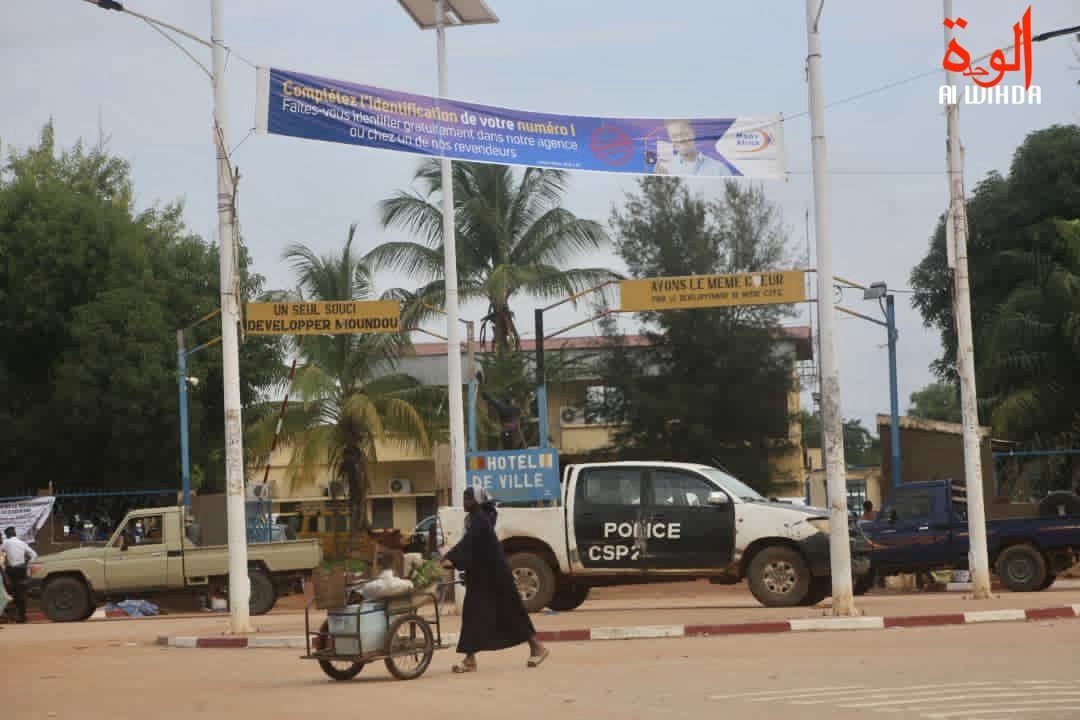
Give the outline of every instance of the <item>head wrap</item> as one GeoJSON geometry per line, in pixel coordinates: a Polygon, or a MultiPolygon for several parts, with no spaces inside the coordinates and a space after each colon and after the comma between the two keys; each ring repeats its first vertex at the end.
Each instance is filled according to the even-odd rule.
{"type": "Polygon", "coordinates": [[[488,517],[493,529],[497,519],[497,512],[495,499],[487,493],[484,488],[470,486],[464,491],[464,495],[475,500],[480,511],[484,512],[488,517]]]}
{"type": "Polygon", "coordinates": [[[465,489],[464,494],[467,497],[474,499],[478,504],[483,505],[493,502],[494,498],[491,497],[484,488],[477,486],[470,486],[465,489]]]}

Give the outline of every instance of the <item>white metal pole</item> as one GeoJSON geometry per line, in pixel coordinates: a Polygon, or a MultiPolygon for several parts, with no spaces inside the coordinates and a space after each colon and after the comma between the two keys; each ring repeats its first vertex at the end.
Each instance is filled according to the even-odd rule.
{"type": "MultiPolygon", "coordinates": [[[[967,222],[963,180],[963,159],[958,130],[958,97],[954,97],[946,106],[948,141],[948,168],[951,217],[955,259],[954,278],[954,313],[957,335],[957,370],[960,378],[964,466],[968,512],[969,546],[969,562],[974,599],[985,599],[991,597],[991,587],[981,466],[979,430],[967,253],[967,222]]],[[[944,0],[944,18],[953,18],[952,0],[944,0]]],[[[955,87],[955,73],[946,70],[946,84],[955,87]]],[[[947,48],[953,34],[952,28],[945,27],[944,39],[947,48]]]]}
{"type": "MultiPolygon", "coordinates": [[[[448,393],[450,420],[451,506],[462,505],[465,486],[465,434],[462,390],[458,289],[456,254],[456,231],[454,209],[452,166],[450,159],[443,154],[441,158],[441,196],[443,223],[445,298],[445,309],[447,320],[448,393]]],[[[439,99],[447,96],[447,87],[445,47],[445,0],[435,0],[439,99]]],[[[455,600],[459,614],[463,611],[465,592],[463,584],[455,587],[455,600]]],[[[455,573],[455,579],[461,581],[460,573],[455,573]]]]}
{"type": "MultiPolygon", "coordinates": [[[[451,480],[452,491],[451,506],[460,505],[465,487],[465,436],[461,365],[458,288],[452,168],[450,159],[444,155],[441,159],[441,195],[443,222],[442,235],[444,246],[445,308],[447,320],[447,344],[451,480]]],[[[443,0],[436,0],[438,75],[439,98],[445,98],[447,91],[445,44],[445,9],[443,0]]]]}
{"type": "Polygon", "coordinates": [[[806,0],[808,43],[807,62],[815,216],[821,380],[821,409],[824,440],[824,459],[828,496],[832,598],[832,614],[845,616],[857,614],[853,598],[846,482],[840,396],[840,386],[835,344],[835,324],[832,259],[829,232],[828,182],[819,29],[820,13],[824,0],[806,0]]]}
{"type": "Polygon", "coordinates": [[[219,235],[224,401],[224,415],[229,573],[229,597],[231,628],[232,633],[253,632],[249,615],[250,586],[247,571],[247,554],[239,361],[239,341],[238,334],[239,312],[235,264],[233,184],[227,154],[227,101],[224,70],[223,24],[220,0],[211,0],[212,30],[212,66],[214,93],[214,140],[217,162],[217,192],[219,235]]]}

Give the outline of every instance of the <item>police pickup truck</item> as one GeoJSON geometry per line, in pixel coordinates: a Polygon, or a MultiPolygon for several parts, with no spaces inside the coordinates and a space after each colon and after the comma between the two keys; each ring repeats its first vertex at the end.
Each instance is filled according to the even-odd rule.
{"type": "MultiPolygon", "coordinates": [[[[706,578],[717,584],[734,584],[745,578],[757,600],[767,606],[814,605],[831,593],[827,512],[771,501],[723,470],[703,465],[665,462],[614,462],[565,466],[559,506],[535,508],[500,507],[496,527],[527,609],[532,613],[547,607],[559,611],[573,610],[584,602],[591,587],[706,578]]],[[[455,544],[463,532],[463,511],[458,507],[439,509],[446,546],[455,544]]],[[[854,528],[852,561],[856,584],[871,571],[854,528]]],[[[498,488],[486,488],[498,500],[498,488]]]]}

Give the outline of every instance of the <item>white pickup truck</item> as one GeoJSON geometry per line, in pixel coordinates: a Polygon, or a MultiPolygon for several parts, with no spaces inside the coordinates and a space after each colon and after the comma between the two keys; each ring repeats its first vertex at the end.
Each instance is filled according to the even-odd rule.
{"type": "MultiPolygon", "coordinates": [[[[586,600],[590,587],[707,578],[718,584],[733,584],[745,578],[758,601],[767,606],[814,605],[829,595],[831,590],[827,513],[823,510],[772,502],[723,470],[703,465],[666,462],[615,462],[566,466],[563,472],[560,504],[555,507],[529,508],[499,507],[496,529],[529,612],[549,607],[558,611],[573,610],[586,600]]],[[[464,516],[460,507],[439,509],[446,546],[452,546],[462,536],[464,516]]],[[[852,562],[856,586],[864,590],[870,577],[870,562],[854,528],[852,562]]],[[[485,488],[498,501],[498,487],[485,488]]]]}

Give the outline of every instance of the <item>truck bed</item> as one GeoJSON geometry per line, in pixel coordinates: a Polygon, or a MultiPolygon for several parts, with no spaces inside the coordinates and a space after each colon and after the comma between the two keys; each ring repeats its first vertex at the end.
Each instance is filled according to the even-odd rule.
{"type": "MultiPolygon", "coordinates": [[[[248,544],[248,562],[261,562],[270,573],[277,573],[306,570],[316,566],[321,559],[321,550],[318,540],[314,539],[248,544]]],[[[224,545],[208,546],[197,546],[184,542],[184,570],[187,578],[199,578],[226,575],[228,571],[228,547],[224,545]]]]}

